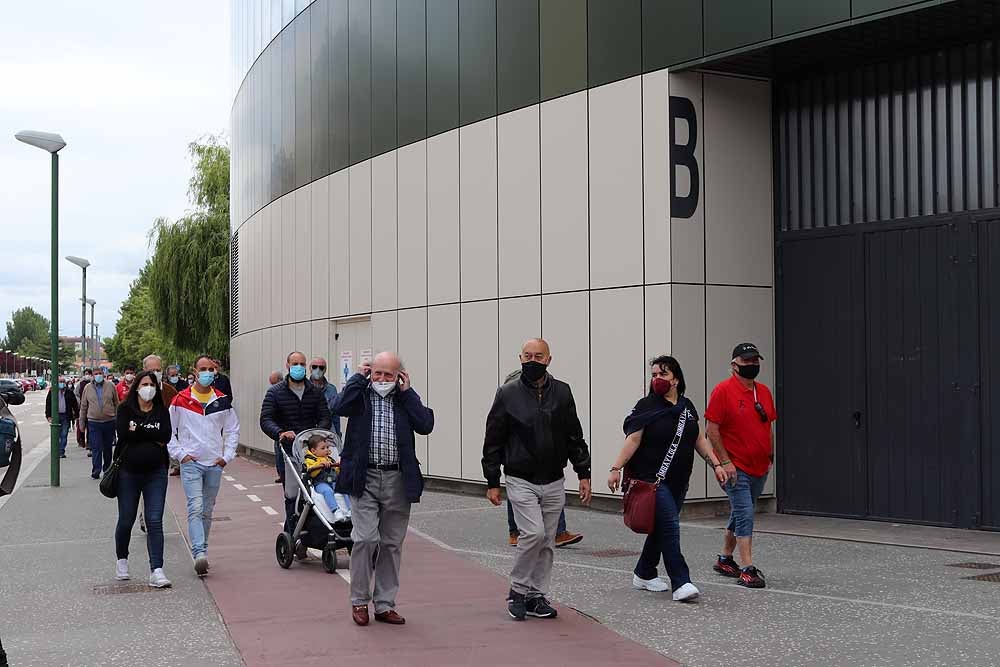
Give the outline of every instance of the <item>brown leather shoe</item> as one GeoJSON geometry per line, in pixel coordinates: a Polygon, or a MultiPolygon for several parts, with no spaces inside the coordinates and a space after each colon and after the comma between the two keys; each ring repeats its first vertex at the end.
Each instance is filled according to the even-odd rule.
{"type": "Polygon", "coordinates": [[[375,620],[381,622],[396,625],[401,625],[405,624],[405,619],[394,610],[388,610],[390,611],[375,614],[375,620]]]}
{"type": "Polygon", "coordinates": [[[556,535],[555,542],[555,547],[559,548],[579,543],[583,538],[583,534],[575,534],[568,531],[564,531],[556,535]]]}
{"type": "Polygon", "coordinates": [[[508,545],[515,548],[518,544],[519,537],[519,533],[510,533],[509,538],[508,545]]]}
{"type": "Polygon", "coordinates": [[[352,607],[352,618],[355,623],[360,626],[367,626],[370,620],[368,606],[366,605],[358,605],[352,607]]]}

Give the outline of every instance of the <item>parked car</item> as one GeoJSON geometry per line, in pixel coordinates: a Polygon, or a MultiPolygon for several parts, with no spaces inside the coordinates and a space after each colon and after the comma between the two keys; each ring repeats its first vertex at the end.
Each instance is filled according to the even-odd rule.
{"type": "Polygon", "coordinates": [[[5,379],[0,379],[0,469],[7,468],[0,480],[0,496],[11,493],[16,482],[21,464],[21,440],[16,419],[9,409],[8,405],[19,405],[25,402],[25,397],[16,381],[5,379]]]}

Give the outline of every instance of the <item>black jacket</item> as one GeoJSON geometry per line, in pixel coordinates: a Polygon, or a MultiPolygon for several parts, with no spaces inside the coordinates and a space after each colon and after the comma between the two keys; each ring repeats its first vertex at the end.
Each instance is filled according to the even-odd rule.
{"type": "MultiPolygon", "coordinates": [[[[213,387],[214,387],[227,396],[234,399],[231,382],[227,376],[218,372],[213,383],[213,387]]],[[[178,392],[183,390],[178,388],[178,392]]]]}
{"type": "Polygon", "coordinates": [[[547,484],[562,478],[567,459],[572,462],[574,470],[580,479],[589,479],[591,475],[591,460],[569,385],[549,375],[540,389],[518,377],[510,380],[499,388],[487,418],[482,461],[483,472],[490,488],[500,487],[501,464],[506,475],[521,478],[536,484],[547,484]]]}
{"type": "Polygon", "coordinates": [[[267,390],[260,412],[260,428],[272,440],[277,441],[280,433],[291,430],[297,434],[304,430],[316,428],[330,429],[332,422],[330,410],[323,392],[307,381],[304,384],[304,391],[301,399],[291,390],[287,377],[283,382],[273,385],[267,390]]]}
{"type": "MultiPolygon", "coordinates": [[[[72,389],[66,387],[63,391],[66,407],[66,413],[70,422],[75,421],[79,415],[79,403],[72,389]]],[[[51,386],[46,396],[45,407],[45,418],[51,418],[51,393],[53,389],[51,386]]]]}

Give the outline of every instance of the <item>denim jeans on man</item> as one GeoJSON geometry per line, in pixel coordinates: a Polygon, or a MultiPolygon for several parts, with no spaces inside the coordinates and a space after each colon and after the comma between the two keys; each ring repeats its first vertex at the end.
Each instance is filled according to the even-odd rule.
{"type": "Polygon", "coordinates": [[[97,422],[91,420],[87,422],[87,437],[92,456],[92,475],[99,475],[103,470],[107,470],[110,466],[113,458],[113,447],[115,440],[115,421],[97,422]]]}
{"type": "Polygon", "coordinates": [[[680,548],[679,514],[685,498],[686,490],[676,494],[666,483],[660,483],[657,488],[656,494],[654,530],[646,538],[642,552],[634,570],[635,575],[644,580],[657,578],[657,565],[662,558],[673,591],[691,581],[689,569],[680,548]]]}
{"type": "MultiPolygon", "coordinates": [[[[507,504],[507,511],[508,527],[510,535],[520,533],[515,521],[513,508],[508,497],[507,504]]],[[[567,529],[566,524],[565,511],[564,510],[560,513],[557,530],[557,535],[564,533],[567,529]]]]}
{"type": "Polygon", "coordinates": [[[180,464],[182,485],[187,499],[188,531],[193,559],[206,553],[214,506],[221,482],[222,467],[215,465],[209,466],[193,461],[180,464]]]}
{"type": "Polygon", "coordinates": [[[67,414],[65,413],[60,413],[59,416],[60,425],[59,448],[60,457],[61,456],[65,455],[66,446],[67,446],[68,435],[71,424],[67,414]]]}
{"type": "Polygon", "coordinates": [[[135,473],[124,468],[120,469],[117,501],[119,514],[115,534],[116,551],[118,560],[128,558],[131,533],[137,515],[141,493],[143,503],[143,511],[146,530],[146,539],[151,571],[163,567],[164,538],[163,531],[163,517],[168,480],[168,467],[164,467],[145,473],[135,473]]]}
{"type": "Polygon", "coordinates": [[[722,486],[731,503],[731,514],[727,527],[737,538],[752,537],[755,505],[763,490],[767,477],[767,473],[759,477],[752,476],[738,469],[736,479],[722,486]]]}

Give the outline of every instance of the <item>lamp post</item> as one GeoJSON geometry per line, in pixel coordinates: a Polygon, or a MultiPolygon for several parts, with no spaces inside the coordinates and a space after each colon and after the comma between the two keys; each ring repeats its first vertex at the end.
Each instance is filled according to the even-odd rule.
{"type": "Polygon", "coordinates": [[[86,259],[75,256],[66,256],[66,260],[81,268],[83,276],[82,281],[81,316],[81,366],[85,364],[86,356],[86,307],[87,303],[86,290],[86,283],[87,269],[91,263],[86,259]]]}
{"type": "Polygon", "coordinates": [[[90,356],[90,367],[92,372],[95,364],[95,360],[94,335],[95,337],[94,329],[95,323],[94,310],[96,303],[96,301],[92,299],[86,299],[85,303],[91,307],[91,345],[87,352],[90,356]]]}
{"type": "MultiPolygon", "coordinates": [[[[52,133],[35,131],[21,131],[14,136],[17,140],[48,152],[51,156],[51,290],[51,326],[50,343],[51,351],[50,358],[55,365],[59,357],[58,340],[58,152],[67,145],[60,135],[52,133]]],[[[60,485],[59,437],[61,426],[59,422],[58,405],[59,391],[52,391],[51,399],[50,458],[50,485],[56,487],[60,485]]]]}

